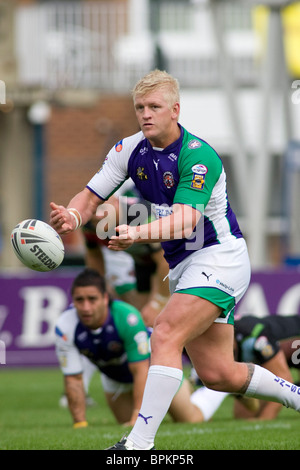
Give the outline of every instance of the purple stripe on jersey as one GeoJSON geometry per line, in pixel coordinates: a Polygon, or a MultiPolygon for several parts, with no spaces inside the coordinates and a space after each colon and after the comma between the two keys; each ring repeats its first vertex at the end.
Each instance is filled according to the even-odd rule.
{"type": "Polygon", "coordinates": [[[226,217],[230,226],[230,228],[231,234],[237,238],[243,238],[243,235],[241,231],[235,215],[230,206],[229,201],[228,203],[226,217]]]}
{"type": "Polygon", "coordinates": [[[107,200],[103,198],[98,194],[91,188],[87,185],[86,184],[86,188],[93,193],[100,199],[103,201],[107,200]]]}

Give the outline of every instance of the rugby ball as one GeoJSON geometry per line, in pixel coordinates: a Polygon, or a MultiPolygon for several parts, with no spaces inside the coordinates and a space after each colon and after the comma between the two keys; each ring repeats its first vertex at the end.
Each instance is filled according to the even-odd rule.
{"type": "Polygon", "coordinates": [[[11,234],[11,241],[14,252],[22,263],[29,268],[36,271],[47,272],[56,269],[62,262],[64,258],[64,246],[61,238],[57,232],[49,225],[41,220],[33,219],[27,219],[16,225],[11,234]]]}

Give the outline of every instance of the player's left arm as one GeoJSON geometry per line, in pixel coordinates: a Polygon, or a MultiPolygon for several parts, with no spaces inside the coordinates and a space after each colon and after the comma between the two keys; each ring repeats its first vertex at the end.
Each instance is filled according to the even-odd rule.
{"type": "Polygon", "coordinates": [[[66,397],[67,395],[69,409],[73,419],[73,427],[76,428],[87,427],[86,414],[85,397],[85,393],[83,381],[82,374],[76,374],[72,375],[64,375],[64,382],[66,397]]]}
{"type": "Polygon", "coordinates": [[[112,236],[109,242],[108,247],[112,250],[116,251],[125,250],[135,243],[148,243],[159,242],[176,239],[189,238],[200,219],[201,213],[196,209],[191,206],[183,204],[174,204],[172,214],[158,219],[147,224],[136,226],[121,225],[115,228],[118,235],[112,236]]]}

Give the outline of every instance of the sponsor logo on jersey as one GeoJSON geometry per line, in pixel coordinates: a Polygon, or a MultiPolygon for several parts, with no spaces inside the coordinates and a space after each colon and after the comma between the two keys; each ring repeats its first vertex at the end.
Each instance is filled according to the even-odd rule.
{"type": "Polygon", "coordinates": [[[144,172],[144,168],[142,167],[138,167],[137,170],[137,177],[141,180],[147,180],[148,178],[148,177],[144,172]]]}
{"type": "Polygon", "coordinates": [[[144,148],[141,148],[139,153],[142,155],[144,155],[148,152],[148,148],[146,147],[142,147],[144,148]]]}
{"type": "Polygon", "coordinates": [[[194,165],[191,169],[193,173],[199,174],[203,175],[206,174],[208,170],[206,166],[202,164],[198,164],[194,165]]]}
{"type": "Polygon", "coordinates": [[[65,341],[67,341],[67,336],[56,326],[55,330],[55,334],[61,338],[65,341]]]}
{"type": "Polygon", "coordinates": [[[134,339],[137,345],[138,353],[144,355],[149,353],[149,341],[148,334],[144,331],[139,331],[134,337],[134,339]]]}
{"type": "Polygon", "coordinates": [[[115,149],[117,152],[121,152],[123,147],[123,140],[121,140],[115,145],[115,149]]]}
{"type": "Polygon", "coordinates": [[[164,205],[152,204],[152,210],[154,214],[156,219],[167,216],[173,213],[173,208],[168,206],[169,205],[164,205]]]}
{"type": "Polygon", "coordinates": [[[136,314],[132,313],[130,313],[127,317],[127,323],[131,326],[135,326],[138,322],[138,318],[136,314]]]}
{"type": "Polygon", "coordinates": [[[229,286],[218,279],[217,278],[216,283],[221,286],[225,289],[231,292],[234,292],[234,288],[233,288],[230,286],[229,286]]]}
{"type": "Polygon", "coordinates": [[[202,175],[194,174],[193,179],[191,185],[191,186],[193,189],[197,189],[202,190],[204,186],[205,181],[205,177],[202,175]]]}
{"type": "Polygon", "coordinates": [[[265,359],[267,359],[271,357],[274,353],[275,352],[272,346],[269,342],[266,336],[260,336],[256,341],[254,347],[255,350],[260,352],[265,359]]]}
{"type": "Polygon", "coordinates": [[[84,331],[80,333],[77,337],[78,341],[83,342],[87,339],[88,335],[87,331],[84,331]]]}
{"type": "Polygon", "coordinates": [[[174,178],[172,173],[168,171],[163,174],[163,181],[165,185],[168,189],[172,188],[174,185],[174,178]]]}
{"type": "Polygon", "coordinates": [[[207,172],[208,171],[206,166],[202,164],[195,164],[191,169],[193,173],[193,177],[191,185],[192,188],[202,190],[204,186],[205,180],[205,176],[207,172]]]}
{"type": "Polygon", "coordinates": [[[194,149],[200,148],[202,145],[202,143],[198,140],[194,139],[188,142],[188,148],[193,150],[194,149]]]}

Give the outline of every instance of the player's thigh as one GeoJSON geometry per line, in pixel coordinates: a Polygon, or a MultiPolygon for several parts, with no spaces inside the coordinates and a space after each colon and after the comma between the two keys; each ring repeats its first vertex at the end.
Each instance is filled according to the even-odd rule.
{"type": "Polygon", "coordinates": [[[180,293],[174,293],[163,310],[156,319],[154,327],[154,331],[151,338],[152,354],[158,342],[161,348],[167,341],[168,347],[175,345],[182,347],[188,342],[205,332],[220,314],[221,310],[218,306],[207,300],[197,296],[180,293]]]}
{"type": "Polygon", "coordinates": [[[249,259],[246,246],[243,239],[229,241],[223,244],[218,245],[206,248],[193,253],[176,266],[175,268],[170,270],[169,276],[170,292],[193,295],[208,300],[221,308],[221,312],[220,317],[215,321],[223,323],[233,323],[233,316],[235,307],[237,303],[244,294],[249,284],[250,276],[250,270],[249,259]]]}

